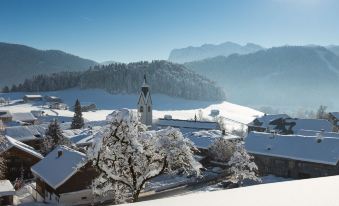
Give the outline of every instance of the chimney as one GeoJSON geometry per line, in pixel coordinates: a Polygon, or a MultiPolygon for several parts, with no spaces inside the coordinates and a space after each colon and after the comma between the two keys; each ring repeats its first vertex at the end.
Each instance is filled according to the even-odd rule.
{"type": "Polygon", "coordinates": [[[58,150],[57,157],[58,158],[60,158],[62,156],[63,152],[62,150],[58,150]]]}
{"type": "Polygon", "coordinates": [[[319,133],[316,133],[316,141],[317,143],[321,143],[324,137],[324,132],[326,132],[322,129],[319,133]]]}

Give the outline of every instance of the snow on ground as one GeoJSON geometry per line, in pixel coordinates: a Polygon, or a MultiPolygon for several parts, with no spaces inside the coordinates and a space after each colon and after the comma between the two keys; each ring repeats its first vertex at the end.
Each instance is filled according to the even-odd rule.
{"type": "Polygon", "coordinates": [[[30,192],[31,188],[30,189],[30,185],[25,185],[25,186],[16,191],[16,198],[17,204],[22,205],[22,204],[26,204],[34,202],[34,200],[30,192]]]}
{"type": "Polygon", "coordinates": [[[326,177],[310,179],[290,181],[268,184],[263,184],[247,187],[212,192],[198,193],[155,200],[141,202],[130,204],[132,206],[151,206],[155,205],[160,206],[186,205],[203,206],[209,205],[218,206],[222,206],[226,205],[233,206],[253,205],[264,206],[284,206],[288,205],[309,206],[331,205],[332,206],[339,205],[337,198],[338,193],[336,189],[339,183],[339,176],[333,176],[329,177],[326,177]]]}
{"type": "MultiPolygon", "coordinates": [[[[253,183],[245,185],[246,186],[256,185],[261,184],[275,183],[279,182],[290,181],[294,179],[279,177],[272,175],[266,175],[268,176],[259,177],[261,178],[261,182],[259,183],[253,183]]],[[[192,193],[203,192],[209,192],[221,190],[225,190],[224,187],[223,189],[219,183],[212,185],[205,186],[207,187],[199,188],[198,190],[192,191],[192,193]]]]}
{"type": "MultiPolygon", "coordinates": [[[[172,97],[160,94],[153,94],[152,97],[154,107],[153,114],[153,119],[163,118],[165,114],[170,114],[175,119],[194,119],[194,116],[199,114],[199,110],[201,110],[204,117],[213,121],[213,117],[209,116],[212,109],[221,111],[219,115],[232,120],[230,121],[226,121],[226,125],[236,129],[241,125],[238,122],[245,124],[251,122],[254,118],[263,114],[263,113],[250,108],[230,103],[225,101],[221,102],[195,101],[172,97]]],[[[64,102],[70,106],[74,104],[76,98],[79,98],[82,104],[95,103],[98,109],[97,111],[83,113],[84,118],[90,121],[94,121],[105,120],[106,116],[116,109],[124,108],[135,109],[137,103],[138,95],[128,94],[120,94],[112,95],[102,90],[96,89],[85,90],[77,89],[71,89],[67,90],[50,92],[42,92],[39,94],[57,96],[63,99],[64,102]]],[[[48,115],[53,116],[60,115],[58,116],[72,117],[74,112],[67,110],[49,110],[46,106],[27,104],[14,104],[7,106],[0,106],[0,109],[9,110],[12,112],[29,112],[32,110],[42,110],[48,115]]],[[[0,97],[9,98],[14,102],[13,100],[21,99],[24,95],[30,93],[0,93],[0,97]]]]}

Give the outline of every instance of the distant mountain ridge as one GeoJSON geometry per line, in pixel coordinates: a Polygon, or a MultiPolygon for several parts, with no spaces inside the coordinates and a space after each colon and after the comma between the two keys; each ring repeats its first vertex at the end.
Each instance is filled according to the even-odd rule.
{"type": "Polygon", "coordinates": [[[328,49],[338,56],[339,56],[339,46],[335,45],[331,45],[326,47],[328,49]]]}
{"type": "Polygon", "coordinates": [[[1,43],[0,41],[0,86],[9,85],[16,83],[22,82],[26,78],[28,78],[38,74],[49,74],[54,72],[65,71],[79,71],[89,69],[89,67],[98,64],[97,62],[87,59],[80,58],[80,57],[57,50],[40,50],[30,47],[22,45],[17,44],[1,43]]]}
{"type": "Polygon", "coordinates": [[[328,105],[331,104],[336,105],[339,100],[336,94],[339,88],[339,57],[329,50],[324,47],[310,46],[283,46],[259,51],[254,53],[243,55],[234,54],[227,57],[221,56],[194,62],[186,63],[185,66],[192,70],[213,80],[214,80],[226,90],[230,99],[242,104],[271,105],[285,105],[314,106],[322,104],[328,105]]]}
{"type": "Polygon", "coordinates": [[[212,44],[205,44],[201,46],[197,47],[192,47],[192,46],[184,48],[178,49],[173,49],[170,53],[168,60],[172,62],[181,63],[196,61],[208,58],[212,58],[218,56],[226,56],[226,57],[232,54],[246,54],[255,52],[264,49],[264,48],[258,45],[251,43],[247,43],[246,45],[242,46],[236,43],[230,42],[226,42],[221,44],[216,45],[212,44]]]}

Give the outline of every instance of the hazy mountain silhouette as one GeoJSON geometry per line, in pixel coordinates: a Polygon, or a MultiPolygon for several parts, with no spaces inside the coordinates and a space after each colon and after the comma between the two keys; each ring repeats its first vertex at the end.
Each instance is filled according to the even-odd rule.
{"type": "Polygon", "coordinates": [[[40,50],[30,47],[22,45],[16,44],[0,43],[0,86],[9,85],[15,83],[22,82],[26,78],[31,77],[38,74],[47,74],[60,71],[77,71],[89,69],[89,67],[98,64],[94,61],[90,60],[81,58],[61,51],[55,50],[40,50]]]}
{"type": "Polygon", "coordinates": [[[209,44],[205,44],[199,47],[192,47],[192,46],[185,48],[172,50],[169,56],[168,60],[174,62],[178,63],[182,63],[200,60],[213,57],[220,56],[228,56],[235,53],[240,54],[246,54],[255,52],[264,49],[260,46],[255,44],[249,43],[244,46],[231,42],[227,42],[217,45],[209,44]]]}
{"type": "Polygon", "coordinates": [[[336,104],[339,99],[336,94],[339,88],[339,57],[324,47],[319,47],[285,46],[258,51],[258,52],[245,55],[239,55],[235,54],[227,57],[221,56],[184,64],[189,68],[216,81],[226,89],[230,99],[243,104],[282,105],[297,105],[301,107],[306,106],[315,106],[321,104],[325,104],[330,106],[336,104]]]}

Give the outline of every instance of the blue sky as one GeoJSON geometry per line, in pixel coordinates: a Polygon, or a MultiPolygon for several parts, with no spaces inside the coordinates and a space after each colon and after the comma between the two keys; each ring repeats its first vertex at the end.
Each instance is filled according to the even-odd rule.
{"type": "Polygon", "coordinates": [[[256,43],[266,47],[277,46],[288,44],[293,45],[316,44],[324,45],[339,44],[339,1],[335,0],[96,0],[0,0],[0,41],[23,44],[41,49],[58,49],[100,62],[110,60],[125,62],[158,59],[167,59],[170,51],[174,48],[180,48],[188,46],[198,46],[205,43],[219,43],[227,41],[231,41],[242,44],[249,42],[256,43]]]}

